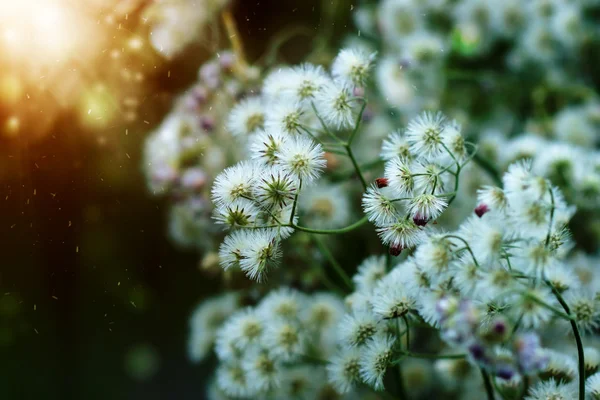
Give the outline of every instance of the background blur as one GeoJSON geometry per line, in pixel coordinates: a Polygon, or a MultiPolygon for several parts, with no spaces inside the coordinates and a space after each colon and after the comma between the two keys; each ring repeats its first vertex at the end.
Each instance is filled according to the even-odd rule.
{"type": "MultiPolygon", "coordinates": [[[[187,319],[194,306],[203,298],[219,291],[219,280],[202,274],[198,267],[198,255],[175,248],[167,239],[166,201],[153,198],[147,193],[141,167],[142,141],[167,112],[175,95],[195,80],[199,65],[221,46],[228,46],[217,19],[206,30],[206,36],[171,59],[156,53],[147,43],[150,30],[145,12],[149,2],[142,0],[0,0],[0,119],[0,399],[201,399],[206,372],[186,360],[187,319]]],[[[250,60],[260,57],[270,36],[291,22],[317,30],[321,18],[318,0],[264,0],[259,2],[237,1],[232,8],[250,60]]],[[[291,61],[310,49],[307,40],[294,40],[283,50],[291,61]]],[[[344,5],[338,8],[337,31],[345,30],[350,7],[344,5]]]]}

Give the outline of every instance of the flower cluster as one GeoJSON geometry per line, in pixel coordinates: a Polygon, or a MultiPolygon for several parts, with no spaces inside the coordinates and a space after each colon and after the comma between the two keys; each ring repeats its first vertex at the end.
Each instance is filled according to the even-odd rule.
{"type": "Polygon", "coordinates": [[[363,207],[368,219],[378,227],[378,232],[384,244],[390,247],[390,252],[397,256],[403,249],[413,247],[423,241],[426,232],[421,228],[439,217],[455,196],[458,186],[460,172],[468,160],[465,142],[460,132],[460,126],[454,121],[449,121],[440,113],[434,114],[426,112],[410,122],[404,133],[394,132],[383,142],[381,156],[385,160],[385,173],[367,191],[363,197],[363,207]]]}
{"type": "Polygon", "coordinates": [[[326,362],[327,381],[317,381],[321,391],[326,385],[340,394],[359,393],[365,385],[377,391],[385,389],[387,369],[398,368],[402,382],[412,383],[411,393],[425,396],[438,393],[470,395],[480,399],[484,390],[497,390],[506,398],[527,395],[529,400],[540,400],[548,398],[573,399],[584,383],[589,393],[597,393],[600,358],[593,336],[600,325],[600,272],[593,267],[593,261],[577,256],[568,257],[571,241],[566,226],[574,211],[564,200],[560,191],[546,179],[532,173],[530,163],[520,162],[510,166],[503,178],[504,188],[485,186],[478,192],[478,203],[472,215],[454,231],[428,234],[410,256],[394,265],[390,256],[370,256],[360,264],[352,280],[354,291],[342,302],[337,296],[318,294],[311,299],[287,288],[272,292],[255,307],[239,311],[228,319],[217,332],[215,349],[221,361],[217,376],[217,387],[231,398],[246,398],[289,390],[287,374],[299,380],[302,374],[292,373],[287,364],[293,361],[294,368],[304,369],[311,361],[326,362]],[[314,312],[316,303],[327,310],[327,333],[312,334],[322,327],[314,312]],[[434,390],[429,383],[437,376],[444,383],[434,390]],[[570,343],[571,335],[577,338],[577,349],[570,343]],[[591,344],[583,348],[582,337],[591,344]],[[481,384],[479,369],[486,385],[481,384]]]}
{"type": "MultiPolygon", "coordinates": [[[[211,390],[223,398],[322,398],[333,390],[327,381],[323,361],[331,357],[335,342],[336,327],[345,308],[341,299],[328,293],[319,293],[308,296],[292,289],[280,289],[269,294],[253,307],[245,307],[231,314],[217,330],[194,330],[190,350],[192,355],[208,341],[216,337],[215,349],[219,362],[211,390]]],[[[229,298],[223,297],[207,302],[193,318],[193,322],[199,320],[198,316],[221,315],[230,302],[229,298]]],[[[206,322],[196,327],[207,327],[206,322]]]]}
{"type": "Polygon", "coordinates": [[[201,239],[207,233],[217,234],[211,219],[210,185],[213,179],[232,159],[241,159],[241,153],[234,145],[226,146],[221,145],[231,141],[231,137],[223,122],[225,116],[238,97],[251,90],[260,72],[253,68],[247,68],[240,73],[236,56],[231,51],[224,51],[217,57],[204,63],[198,73],[198,82],[178,98],[175,106],[159,127],[147,138],[144,155],[144,171],[146,175],[149,189],[156,195],[169,195],[171,200],[170,219],[170,227],[171,235],[175,242],[185,247],[196,247],[209,251],[213,246],[209,240],[201,239]]]}
{"type": "Polygon", "coordinates": [[[600,395],[600,272],[598,265],[600,178],[598,139],[600,101],[587,84],[595,80],[577,56],[593,42],[588,22],[600,5],[594,1],[545,0],[489,2],[470,0],[384,0],[363,3],[354,15],[360,33],[348,39],[344,48],[329,56],[329,68],[309,63],[237,72],[235,57],[228,53],[202,67],[199,86],[183,98],[214,98],[188,112],[178,111],[148,143],[149,179],[154,191],[175,194],[181,208],[180,232],[205,224],[189,237],[191,242],[220,242],[218,254],[211,253],[211,263],[260,283],[257,289],[224,294],[201,305],[191,318],[190,359],[203,360],[214,347],[219,363],[210,392],[211,398],[379,398],[383,390],[401,398],[552,400],[597,399],[600,395]],[[198,134],[199,128],[220,134],[198,134]]]}
{"type": "Polygon", "coordinates": [[[169,0],[154,2],[145,12],[145,17],[149,22],[151,29],[149,37],[152,47],[158,52],[166,57],[173,57],[178,55],[188,46],[195,43],[218,12],[228,4],[230,0],[204,0],[196,2],[191,2],[183,0],[169,0]]]}
{"type": "Polygon", "coordinates": [[[333,64],[330,75],[320,67],[309,64],[277,69],[266,77],[259,96],[247,97],[232,108],[227,125],[230,132],[247,145],[248,159],[226,169],[215,179],[212,191],[216,222],[231,230],[221,246],[219,253],[222,266],[226,269],[239,268],[252,279],[262,281],[269,269],[278,264],[281,253],[281,242],[297,230],[312,232],[317,228],[340,228],[347,220],[350,213],[344,193],[320,179],[327,166],[328,155],[347,155],[358,169],[354,172],[365,182],[352,152],[351,145],[360,128],[366,100],[356,95],[368,76],[374,57],[357,50],[346,49],[341,51],[333,64]],[[298,225],[299,213],[316,223],[313,229],[298,225]],[[327,141],[325,135],[334,141],[327,141]]]}

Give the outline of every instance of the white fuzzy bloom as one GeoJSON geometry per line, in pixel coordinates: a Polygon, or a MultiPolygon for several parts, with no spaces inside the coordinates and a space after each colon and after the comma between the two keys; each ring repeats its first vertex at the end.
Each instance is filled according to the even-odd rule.
{"type": "Polygon", "coordinates": [[[277,391],[273,394],[273,398],[280,399],[313,399],[318,398],[321,391],[325,383],[325,368],[320,367],[308,364],[301,364],[297,366],[291,366],[283,369],[280,385],[277,391]]]}
{"type": "Polygon", "coordinates": [[[307,118],[299,102],[284,101],[275,101],[269,105],[269,110],[266,116],[266,121],[265,126],[268,131],[272,131],[281,132],[288,135],[298,134],[302,126],[308,125],[307,118]]]}
{"type": "Polygon", "coordinates": [[[414,176],[413,178],[415,191],[422,193],[443,194],[450,191],[449,179],[451,175],[448,173],[442,173],[443,167],[437,163],[431,162],[416,162],[411,166],[414,176]]]}
{"type": "Polygon", "coordinates": [[[257,348],[255,348],[245,353],[242,363],[243,368],[246,374],[249,387],[253,390],[260,393],[265,393],[280,386],[282,374],[282,367],[281,362],[268,351],[257,348]]]}
{"type": "Polygon", "coordinates": [[[278,159],[277,154],[288,139],[288,136],[277,130],[271,130],[267,131],[262,131],[252,136],[249,145],[249,152],[252,159],[266,165],[273,165],[277,163],[278,159]]]}
{"type": "Polygon", "coordinates": [[[225,225],[230,228],[245,227],[252,225],[254,225],[259,214],[259,210],[253,202],[244,198],[236,200],[229,204],[217,205],[214,211],[213,216],[217,224],[225,225]]]}
{"type": "Polygon", "coordinates": [[[248,307],[234,313],[222,326],[217,333],[217,353],[221,359],[230,359],[236,351],[241,352],[245,351],[250,347],[258,344],[262,339],[266,327],[265,322],[254,309],[248,307]],[[232,349],[226,347],[230,346],[234,347],[233,353],[231,353],[232,349]]]}
{"type": "Polygon", "coordinates": [[[362,380],[368,385],[372,387],[376,390],[380,390],[384,389],[383,382],[383,378],[387,369],[393,361],[394,352],[393,349],[395,339],[390,336],[377,335],[369,342],[361,355],[360,362],[360,371],[362,380]]]}
{"type": "Polygon", "coordinates": [[[571,314],[582,331],[586,333],[594,333],[600,326],[600,301],[595,298],[595,294],[580,290],[579,292],[569,291],[565,299],[571,311],[571,314]]]}
{"type": "Polygon", "coordinates": [[[402,280],[407,289],[412,297],[416,298],[420,297],[422,293],[429,290],[432,286],[434,272],[431,269],[421,265],[416,261],[414,257],[410,257],[404,262],[394,268],[401,271],[402,280]]]}
{"type": "Polygon", "coordinates": [[[364,259],[357,268],[357,272],[352,278],[357,292],[369,292],[375,288],[380,279],[386,275],[386,260],[384,256],[371,256],[364,259]]]}
{"type": "Polygon", "coordinates": [[[334,61],[331,68],[334,79],[344,85],[358,87],[365,87],[375,55],[374,53],[369,55],[358,49],[352,49],[348,48],[340,50],[334,61]]]}
{"type": "Polygon", "coordinates": [[[378,321],[370,311],[364,310],[358,310],[350,314],[346,314],[343,318],[339,325],[339,338],[341,343],[347,346],[354,347],[363,345],[378,332],[378,321]]]}
{"type": "Polygon", "coordinates": [[[425,158],[433,160],[445,153],[444,144],[446,132],[445,131],[447,122],[445,116],[440,112],[435,113],[425,112],[410,121],[407,127],[405,135],[407,140],[411,146],[411,152],[425,158]]]}
{"type": "Polygon", "coordinates": [[[487,186],[482,187],[484,188],[478,189],[477,194],[477,199],[479,204],[484,204],[488,208],[492,210],[496,210],[501,211],[505,209],[507,205],[507,200],[503,190],[499,187],[487,186]]]}
{"type": "Polygon", "coordinates": [[[600,399],[600,372],[598,372],[586,378],[586,391],[589,395],[591,400],[596,400],[600,399]]]}
{"type": "Polygon", "coordinates": [[[239,306],[239,297],[237,293],[226,293],[226,294],[206,300],[199,305],[194,311],[190,319],[190,334],[188,340],[188,355],[191,361],[196,363],[202,361],[208,354],[215,341],[217,330],[221,325],[239,306]]]}
{"type": "Polygon", "coordinates": [[[254,390],[250,389],[246,373],[242,367],[241,363],[237,360],[232,360],[220,363],[216,371],[216,381],[218,386],[226,395],[237,398],[242,397],[248,397],[254,394],[254,390]]]}
{"type": "Polygon", "coordinates": [[[398,198],[411,196],[415,186],[413,172],[410,165],[405,161],[399,157],[396,157],[386,162],[384,175],[388,180],[388,185],[395,193],[398,198]]]}
{"type": "Polygon", "coordinates": [[[213,202],[217,205],[227,205],[231,204],[235,201],[252,195],[252,190],[257,176],[262,169],[252,162],[242,161],[234,166],[227,168],[216,177],[211,191],[213,202]]]}
{"type": "Polygon", "coordinates": [[[237,136],[248,136],[252,134],[257,133],[265,127],[265,122],[266,118],[264,105],[259,97],[251,97],[243,100],[236,104],[231,111],[227,119],[227,128],[232,135],[237,136]]]}
{"type": "Polygon", "coordinates": [[[306,342],[302,327],[296,322],[288,321],[281,319],[276,319],[269,322],[266,328],[262,342],[269,351],[274,357],[283,361],[293,361],[305,353],[305,346],[306,342]]]}
{"type": "Polygon", "coordinates": [[[383,141],[380,156],[384,161],[388,161],[398,157],[402,160],[407,161],[412,160],[413,156],[410,150],[410,146],[408,142],[402,133],[398,131],[393,132],[383,141]]]}
{"type": "Polygon", "coordinates": [[[571,400],[577,398],[577,387],[572,383],[567,383],[557,382],[554,379],[538,382],[529,390],[529,394],[524,400],[546,400],[550,399],[555,400],[571,400]]]}
{"type": "Polygon", "coordinates": [[[349,222],[351,214],[351,209],[347,191],[342,186],[320,181],[318,184],[304,189],[300,197],[298,206],[306,224],[317,229],[328,229],[339,228],[346,225],[349,222]]]}
{"type": "Polygon", "coordinates": [[[269,320],[276,319],[280,319],[294,321],[298,320],[301,312],[307,304],[306,305],[306,300],[300,292],[282,287],[281,289],[270,292],[260,303],[257,309],[260,315],[269,320]]]}
{"type": "Polygon", "coordinates": [[[396,247],[402,249],[411,248],[422,242],[425,238],[425,234],[423,230],[415,224],[412,220],[401,219],[393,223],[385,225],[377,229],[377,231],[383,243],[390,247],[396,247]]]}
{"type": "Polygon", "coordinates": [[[381,318],[386,319],[396,318],[404,316],[415,307],[416,302],[409,294],[402,282],[401,269],[394,269],[382,279],[374,290],[372,300],[373,312],[381,318]]]}
{"type": "Polygon", "coordinates": [[[360,351],[356,348],[341,347],[343,348],[332,358],[327,366],[328,379],[338,393],[343,394],[347,393],[355,387],[360,381],[360,351]]]}
{"type": "Polygon", "coordinates": [[[292,87],[292,83],[297,77],[297,73],[292,68],[286,67],[284,68],[279,68],[269,73],[263,81],[262,93],[266,99],[273,101],[286,96],[292,87]]]}
{"type": "Polygon", "coordinates": [[[369,220],[376,225],[380,227],[393,222],[400,218],[399,211],[397,207],[398,202],[392,202],[393,198],[386,196],[385,192],[389,194],[389,190],[377,188],[375,185],[371,185],[364,194],[362,198],[362,203],[363,209],[369,220]]]}
{"type": "Polygon", "coordinates": [[[245,230],[236,230],[226,236],[219,248],[219,262],[224,269],[227,270],[233,267],[239,267],[242,257],[242,253],[248,246],[248,236],[251,231],[245,230]]]}
{"type": "Polygon", "coordinates": [[[448,204],[443,198],[425,193],[416,196],[409,200],[408,205],[408,210],[412,217],[416,219],[423,219],[427,221],[436,219],[440,216],[447,206],[448,204]]]}
{"type": "Polygon", "coordinates": [[[540,302],[556,307],[557,303],[550,290],[542,287],[543,288],[528,289],[526,293],[527,294],[519,295],[517,299],[513,299],[513,307],[511,310],[513,316],[517,317],[522,314],[521,323],[524,328],[540,329],[544,325],[548,323],[554,316],[553,312],[544,306],[541,305],[540,302]]]}
{"type": "Polygon", "coordinates": [[[296,176],[278,166],[275,166],[264,170],[257,180],[253,189],[253,193],[254,197],[259,204],[267,209],[271,210],[275,207],[284,207],[293,201],[298,190],[298,183],[296,176]]]}
{"type": "Polygon", "coordinates": [[[311,103],[325,86],[330,83],[330,79],[325,72],[322,67],[307,63],[294,68],[289,76],[285,77],[289,79],[288,89],[284,92],[292,98],[298,100],[303,104],[307,106],[311,106],[311,103]]]}
{"type": "Polygon", "coordinates": [[[247,246],[241,251],[240,267],[246,274],[251,279],[261,282],[265,277],[267,270],[277,264],[281,255],[281,251],[278,239],[276,233],[270,230],[262,229],[258,229],[250,231],[247,238],[247,246]]]}
{"type": "Polygon", "coordinates": [[[506,225],[506,221],[499,215],[493,212],[488,212],[480,218],[476,216],[471,216],[460,228],[461,235],[468,241],[476,259],[481,262],[490,262],[499,259],[502,255],[503,247],[511,237],[511,233],[506,225]]]}
{"type": "Polygon", "coordinates": [[[327,126],[339,130],[348,129],[354,126],[355,120],[354,100],[349,88],[340,84],[330,82],[322,88],[315,98],[315,106],[319,115],[324,121],[327,126]]]}
{"type": "Polygon", "coordinates": [[[454,257],[453,241],[445,236],[444,234],[433,234],[428,237],[416,250],[414,257],[415,262],[424,268],[433,270],[434,274],[438,275],[448,270],[454,257]]]}
{"type": "Polygon", "coordinates": [[[339,340],[337,327],[343,316],[345,311],[344,304],[340,298],[330,293],[318,293],[311,296],[311,300],[302,311],[301,316],[302,323],[312,334],[316,334],[320,336],[319,348],[323,356],[329,355],[334,351],[339,340]]]}
{"type": "Polygon", "coordinates": [[[310,182],[318,178],[326,166],[326,161],[324,157],[324,152],[320,144],[316,144],[311,139],[304,136],[297,136],[284,143],[280,150],[276,154],[278,158],[278,163],[284,170],[288,171],[304,182],[310,182]]]}

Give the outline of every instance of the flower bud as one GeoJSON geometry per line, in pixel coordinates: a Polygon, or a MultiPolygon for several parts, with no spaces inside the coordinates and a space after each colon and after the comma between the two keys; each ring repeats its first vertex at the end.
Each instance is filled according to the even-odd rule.
{"type": "Polygon", "coordinates": [[[388,179],[384,177],[380,177],[375,180],[377,187],[381,189],[382,188],[387,187],[389,183],[388,179]]]}
{"type": "Polygon", "coordinates": [[[480,218],[486,213],[490,210],[489,209],[487,205],[482,203],[483,204],[478,205],[474,210],[475,214],[480,218]]]}

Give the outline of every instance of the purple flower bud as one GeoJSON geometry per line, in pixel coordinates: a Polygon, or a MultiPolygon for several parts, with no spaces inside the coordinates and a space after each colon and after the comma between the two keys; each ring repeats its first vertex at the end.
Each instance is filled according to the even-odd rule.
{"type": "Polygon", "coordinates": [[[230,51],[226,51],[226,52],[221,53],[219,58],[218,59],[220,65],[224,70],[228,71],[232,70],[233,67],[235,63],[235,57],[234,53],[230,51]]]}
{"type": "Polygon", "coordinates": [[[505,380],[509,380],[512,379],[515,374],[514,370],[508,366],[502,366],[496,369],[496,376],[500,378],[505,380]]]}
{"type": "Polygon", "coordinates": [[[203,130],[207,132],[211,132],[215,129],[216,123],[215,119],[211,116],[206,115],[201,117],[200,118],[200,125],[203,130]]]}
{"type": "Polygon", "coordinates": [[[426,225],[429,221],[429,219],[422,216],[422,215],[418,213],[413,217],[413,221],[415,225],[422,227],[426,225]]]}
{"type": "Polygon", "coordinates": [[[485,349],[481,344],[477,343],[472,343],[474,344],[469,345],[468,350],[471,355],[475,361],[479,362],[483,362],[485,359],[485,349]]]}
{"type": "Polygon", "coordinates": [[[364,97],[365,93],[365,89],[362,87],[355,87],[353,90],[353,95],[356,97],[364,97]]]}
{"type": "Polygon", "coordinates": [[[205,173],[202,169],[198,168],[188,168],[182,175],[180,179],[180,184],[184,189],[189,190],[195,191],[201,189],[205,185],[207,181],[207,177],[205,173]]]}
{"type": "Polygon", "coordinates": [[[403,250],[404,249],[403,246],[399,245],[389,246],[389,254],[393,256],[399,256],[403,250]]]}
{"type": "Polygon", "coordinates": [[[487,205],[482,203],[483,204],[478,205],[474,210],[475,214],[480,218],[486,213],[490,210],[489,209],[487,205]]]}

